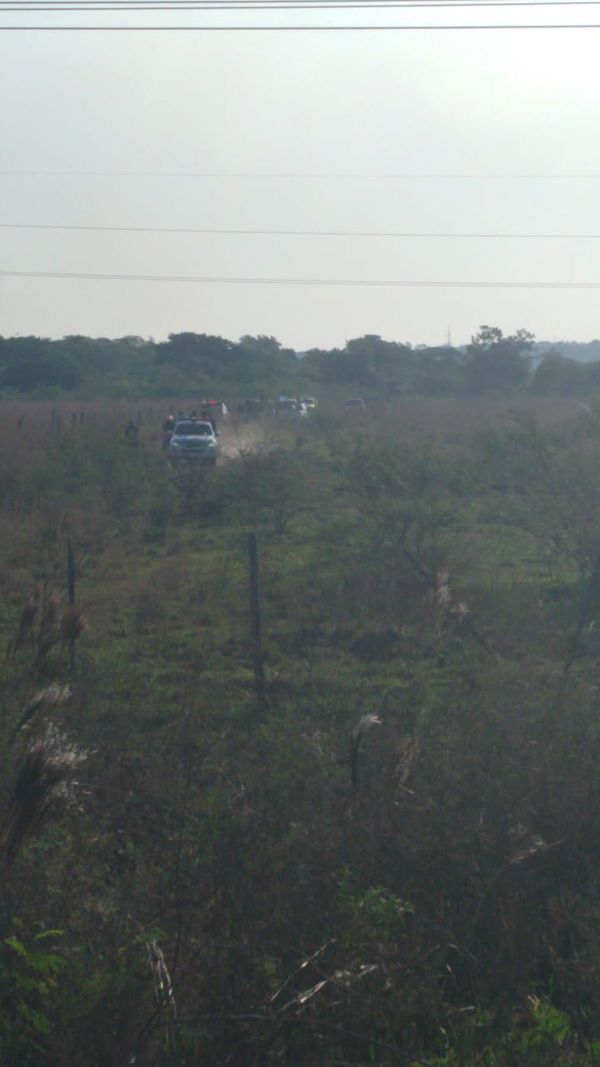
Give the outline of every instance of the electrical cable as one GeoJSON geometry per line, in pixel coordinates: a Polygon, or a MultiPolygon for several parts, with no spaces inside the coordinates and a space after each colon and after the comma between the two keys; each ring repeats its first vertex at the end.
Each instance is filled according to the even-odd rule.
{"type": "MultiPolygon", "coordinates": [[[[23,8],[17,8],[0,4],[0,13],[85,12],[129,12],[162,11],[175,12],[179,11],[196,12],[235,11],[247,10],[252,11],[277,11],[306,10],[311,11],[340,10],[338,5],[330,3],[291,3],[275,8],[259,3],[242,8],[234,4],[225,6],[199,5],[193,0],[185,0],[170,4],[161,3],[156,0],[136,0],[132,3],[120,3],[117,8],[112,0],[101,2],[91,0],[89,3],[66,6],[48,3],[41,6],[30,6],[23,8]]],[[[508,3],[499,3],[495,0],[489,0],[477,6],[490,7],[527,6],[530,0],[512,0],[508,3]]],[[[386,10],[399,9],[399,4],[393,0],[389,3],[385,1],[367,5],[371,9],[386,10]]],[[[359,1],[346,4],[342,10],[366,10],[366,3],[359,1]]],[[[567,0],[567,3],[582,3],[598,5],[600,0],[567,0]]],[[[568,27],[540,26],[535,28],[582,28],[570,23],[568,27]]],[[[442,4],[429,4],[425,5],[409,5],[413,7],[434,7],[439,8],[442,4]]],[[[525,26],[489,27],[492,28],[534,28],[525,26]]],[[[565,0],[551,0],[552,3],[563,6],[565,0]]],[[[388,27],[386,29],[411,28],[426,28],[424,27],[388,27]]],[[[341,28],[380,28],[379,27],[338,27],[341,28]]],[[[463,7],[468,5],[457,3],[452,7],[463,7]]],[[[450,27],[433,26],[429,28],[441,29],[450,27]]],[[[485,28],[464,26],[455,28],[485,28]]],[[[258,27],[267,29],[274,27],[258,27]]]]}
{"type": "Polygon", "coordinates": [[[356,23],[351,26],[319,26],[316,21],[312,26],[306,25],[286,26],[285,24],[264,26],[158,26],[84,26],[80,24],[73,26],[6,26],[0,26],[0,31],[12,32],[39,33],[220,33],[384,33],[454,32],[477,31],[486,33],[511,30],[600,30],[600,22],[457,22],[434,22],[411,25],[407,23],[384,25],[363,25],[356,23]]]}
{"type": "Polygon", "coordinates": [[[212,33],[249,32],[391,32],[480,31],[484,32],[525,30],[530,31],[573,30],[593,30],[600,29],[600,23],[586,23],[520,24],[471,24],[369,25],[283,25],[109,25],[0,25],[0,31],[15,32],[192,32],[212,33]]]}
{"type": "Polygon", "coordinates": [[[598,6],[600,0],[472,0],[426,0],[422,3],[408,2],[401,0],[344,0],[343,4],[335,0],[252,0],[248,3],[232,0],[220,4],[210,0],[176,0],[170,3],[163,0],[53,0],[18,3],[14,0],[0,0],[1,13],[56,11],[114,11],[143,11],[147,10],[174,11],[256,11],[319,10],[397,10],[455,8],[494,8],[566,6],[598,6]]]}
{"type": "Polygon", "coordinates": [[[163,234],[182,235],[231,236],[257,236],[370,239],[472,239],[505,240],[600,240],[600,233],[566,232],[476,232],[472,231],[458,232],[373,231],[309,230],[279,229],[174,227],[61,224],[14,223],[0,222],[0,229],[39,231],[50,231],[163,234]]]}
{"type": "Polygon", "coordinates": [[[221,179],[280,180],[400,180],[404,181],[421,180],[558,180],[600,180],[600,173],[546,173],[542,172],[481,174],[475,173],[428,172],[418,173],[382,173],[378,174],[330,172],[313,173],[285,172],[180,172],[56,170],[44,171],[24,169],[0,170],[0,177],[54,177],[147,178],[187,180],[221,179]]]}
{"type": "Polygon", "coordinates": [[[462,288],[485,289],[532,289],[595,290],[600,289],[600,281],[594,282],[536,281],[531,282],[509,281],[447,281],[364,279],[327,279],[313,278],[204,276],[200,275],[157,275],[86,272],[26,271],[0,269],[0,277],[21,278],[117,281],[155,283],[183,283],[236,285],[297,286],[404,288],[434,288],[455,289],[462,288]]]}
{"type": "MultiPolygon", "coordinates": [[[[166,0],[79,0],[51,0],[47,3],[34,0],[2,0],[0,10],[6,12],[79,12],[114,11],[118,12],[152,10],[163,11],[257,11],[315,10],[390,9],[440,7],[520,7],[575,6],[596,4],[599,0],[469,0],[370,0],[291,0],[209,0],[187,0],[171,3],[166,0]]],[[[476,30],[487,31],[510,30],[593,29],[600,28],[600,24],[588,23],[563,23],[435,24],[413,25],[404,23],[392,25],[283,25],[169,26],[153,25],[133,26],[111,25],[80,25],[43,26],[3,25],[0,29],[18,31],[129,31],[281,32],[316,31],[455,31],[476,30]]]]}
{"type": "Polygon", "coordinates": [[[220,0],[147,0],[0,0],[0,10],[21,11],[56,10],[94,10],[100,2],[102,7],[111,10],[159,9],[172,10],[186,9],[216,11],[225,10],[258,10],[319,9],[403,9],[483,8],[490,7],[499,8],[526,7],[533,8],[583,6],[597,6],[600,0],[220,0]]]}

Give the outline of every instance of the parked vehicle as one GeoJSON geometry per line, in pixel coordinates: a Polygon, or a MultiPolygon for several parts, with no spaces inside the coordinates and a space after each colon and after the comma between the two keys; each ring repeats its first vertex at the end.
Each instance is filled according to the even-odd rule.
{"type": "Polygon", "coordinates": [[[305,417],[309,414],[307,405],[304,401],[294,397],[281,396],[275,401],[274,413],[279,416],[283,416],[292,418],[305,417]]]}
{"type": "Polygon", "coordinates": [[[170,457],[177,460],[182,459],[188,459],[213,465],[217,463],[218,449],[217,434],[209,421],[194,419],[177,420],[168,448],[170,457]]]}
{"type": "Polygon", "coordinates": [[[289,397],[282,395],[275,400],[274,412],[279,415],[288,415],[293,414],[296,412],[299,401],[296,397],[289,397]]]}

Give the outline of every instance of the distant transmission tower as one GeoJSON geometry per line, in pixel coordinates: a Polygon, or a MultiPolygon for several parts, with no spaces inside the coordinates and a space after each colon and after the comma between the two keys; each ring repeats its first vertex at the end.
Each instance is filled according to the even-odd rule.
{"type": "Polygon", "coordinates": [[[447,347],[450,348],[452,347],[452,340],[451,331],[450,327],[448,327],[447,334],[447,347]]]}

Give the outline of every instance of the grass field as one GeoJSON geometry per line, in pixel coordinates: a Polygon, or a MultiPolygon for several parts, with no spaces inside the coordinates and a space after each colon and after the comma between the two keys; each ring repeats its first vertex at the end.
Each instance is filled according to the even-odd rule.
{"type": "Polygon", "coordinates": [[[405,400],[359,414],[325,403],[312,421],[232,423],[222,433],[223,457],[216,470],[171,467],[160,448],[163,408],[157,403],[0,405],[0,488],[3,790],[0,818],[4,873],[0,914],[0,1065],[236,1065],[240,1067],[429,1064],[480,1067],[600,1063],[599,817],[600,414],[567,401],[520,403],[405,400]],[[265,686],[256,689],[249,629],[248,532],[258,540],[265,686]],[[75,605],[67,604],[67,551],[70,542],[76,563],[75,605]],[[123,433],[130,418],[140,427],[136,441],[123,433]]]}

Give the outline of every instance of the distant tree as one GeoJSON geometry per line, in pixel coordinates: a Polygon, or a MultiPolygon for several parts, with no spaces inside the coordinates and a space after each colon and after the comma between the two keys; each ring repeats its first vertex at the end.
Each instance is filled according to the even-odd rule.
{"type": "Polygon", "coordinates": [[[417,356],[408,345],[383,340],[379,335],[367,335],[347,341],[344,349],[322,350],[314,349],[306,353],[304,359],[304,369],[323,382],[386,390],[403,391],[408,388],[417,362],[417,356]]]}
{"type": "Polygon", "coordinates": [[[227,375],[234,357],[236,346],[230,341],[218,336],[190,333],[170,334],[167,341],[156,345],[156,360],[159,364],[164,363],[171,364],[180,370],[199,375],[227,375]]]}
{"type": "Polygon", "coordinates": [[[107,338],[90,338],[73,334],[53,343],[53,350],[57,350],[73,359],[82,369],[86,373],[93,376],[104,375],[118,368],[126,373],[129,353],[129,345],[121,341],[114,341],[107,338]]]}
{"type": "Polygon", "coordinates": [[[315,348],[307,351],[302,360],[301,368],[304,375],[319,382],[328,383],[333,383],[344,381],[344,357],[342,351],[338,348],[328,350],[315,348]]]}
{"type": "Polygon", "coordinates": [[[435,347],[419,346],[417,350],[418,355],[413,382],[413,392],[418,395],[433,396],[447,396],[459,394],[464,386],[462,353],[449,347],[435,347]]]}
{"type": "Polygon", "coordinates": [[[256,358],[263,358],[268,357],[275,358],[282,352],[282,347],[279,341],[273,336],[261,335],[256,336],[248,335],[244,335],[239,339],[238,348],[248,356],[252,356],[256,358]]]}
{"type": "Polygon", "coordinates": [[[540,342],[536,343],[536,350],[541,356],[545,357],[551,354],[556,354],[583,363],[600,362],[600,340],[595,339],[588,342],[580,342],[558,341],[551,344],[540,342]]]}
{"type": "Polygon", "coordinates": [[[596,365],[580,363],[573,359],[567,358],[554,350],[550,350],[539,364],[533,376],[531,388],[534,393],[541,394],[581,395],[587,392],[590,386],[590,370],[596,365]]]}
{"type": "Polygon", "coordinates": [[[391,386],[398,390],[405,390],[410,384],[417,359],[410,346],[397,342],[387,342],[378,335],[366,335],[348,341],[345,347],[348,371],[357,383],[367,385],[378,385],[391,386]]]}
{"type": "Polygon", "coordinates": [[[275,337],[263,335],[254,336],[244,335],[240,339],[236,349],[236,366],[241,380],[250,381],[254,379],[264,379],[281,374],[284,370],[294,372],[298,371],[298,359],[293,349],[285,349],[275,337]]]}
{"type": "Polygon", "coordinates": [[[530,373],[528,353],[532,347],[535,339],[533,334],[521,328],[515,335],[504,336],[500,328],[483,325],[473,337],[467,351],[467,357],[464,367],[464,377],[466,392],[478,395],[488,392],[499,392],[508,393],[517,392],[525,386],[529,378],[530,373]]]}
{"type": "Polygon", "coordinates": [[[28,392],[48,386],[70,389],[79,384],[82,378],[81,371],[72,357],[48,340],[35,337],[0,339],[0,384],[5,388],[22,392],[28,392]]]}

